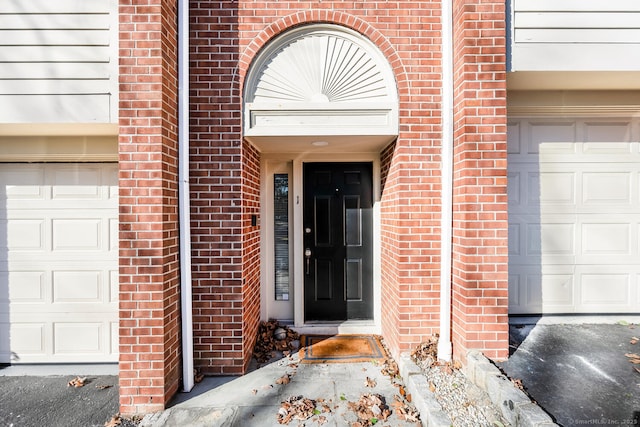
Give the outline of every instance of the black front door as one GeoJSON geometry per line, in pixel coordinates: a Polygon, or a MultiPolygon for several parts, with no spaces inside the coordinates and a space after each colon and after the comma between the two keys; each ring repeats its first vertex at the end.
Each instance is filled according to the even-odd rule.
{"type": "Polygon", "coordinates": [[[307,163],[304,167],[304,271],[305,321],[323,320],[373,319],[373,271],[372,231],[373,227],[372,163],[307,163]]]}

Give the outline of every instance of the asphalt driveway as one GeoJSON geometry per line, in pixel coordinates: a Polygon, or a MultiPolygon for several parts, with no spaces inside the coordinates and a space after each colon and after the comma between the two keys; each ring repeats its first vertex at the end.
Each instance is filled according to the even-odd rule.
{"type": "Polygon", "coordinates": [[[119,410],[118,386],[117,365],[16,365],[12,366],[0,366],[0,427],[26,427],[103,427],[119,410]],[[69,382],[78,376],[86,379],[82,387],[67,386],[69,382]]]}
{"type": "Polygon", "coordinates": [[[615,324],[515,324],[511,326],[511,342],[514,352],[507,361],[499,364],[511,379],[520,379],[527,393],[562,426],[592,425],[599,426],[606,425],[629,426],[640,425],[640,373],[633,368],[640,366],[632,364],[626,354],[640,354],[640,342],[634,343],[640,335],[640,326],[623,322],[615,324]]]}

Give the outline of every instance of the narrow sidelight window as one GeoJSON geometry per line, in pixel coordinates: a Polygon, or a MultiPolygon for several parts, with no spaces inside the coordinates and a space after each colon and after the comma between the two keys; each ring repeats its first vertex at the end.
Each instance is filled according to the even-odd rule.
{"type": "Polygon", "coordinates": [[[289,287],[289,222],[288,215],[289,211],[288,184],[288,174],[274,174],[274,245],[275,267],[275,299],[278,301],[288,301],[290,296],[289,287]]]}

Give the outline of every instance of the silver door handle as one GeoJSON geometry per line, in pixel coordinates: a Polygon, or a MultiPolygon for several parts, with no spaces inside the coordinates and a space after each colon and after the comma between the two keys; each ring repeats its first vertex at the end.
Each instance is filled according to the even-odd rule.
{"type": "Polygon", "coordinates": [[[306,260],[306,274],[308,275],[310,271],[310,264],[311,252],[310,248],[306,248],[304,253],[306,260]]]}

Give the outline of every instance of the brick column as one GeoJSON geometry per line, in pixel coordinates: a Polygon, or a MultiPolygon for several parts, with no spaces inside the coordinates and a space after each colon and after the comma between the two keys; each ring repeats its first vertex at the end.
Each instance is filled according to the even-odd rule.
{"type": "Polygon", "coordinates": [[[508,356],[508,281],[506,123],[505,5],[503,1],[487,0],[455,0],[454,5],[454,66],[455,92],[454,109],[455,149],[454,178],[452,333],[454,358],[463,359],[467,349],[480,349],[487,357],[502,359],[508,356]]]}
{"type": "Polygon", "coordinates": [[[119,140],[120,240],[120,408],[122,414],[146,413],[161,410],[178,388],[180,379],[179,244],[177,202],[177,72],[176,0],[120,0],[119,12],[120,26],[120,99],[119,110],[120,132],[119,140]]]}

